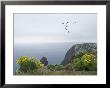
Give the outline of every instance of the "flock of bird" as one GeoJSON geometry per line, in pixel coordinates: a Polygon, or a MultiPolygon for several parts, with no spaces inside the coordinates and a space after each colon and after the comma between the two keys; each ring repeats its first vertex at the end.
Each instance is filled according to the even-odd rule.
{"type": "MultiPolygon", "coordinates": [[[[61,23],[63,24],[65,29],[67,32],[68,33],[70,33],[70,30],[68,29],[70,22],[68,21],[64,22],[61,23]]],[[[77,21],[73,21],[75,22],[73,24],[79,23],[77,21]]]]}

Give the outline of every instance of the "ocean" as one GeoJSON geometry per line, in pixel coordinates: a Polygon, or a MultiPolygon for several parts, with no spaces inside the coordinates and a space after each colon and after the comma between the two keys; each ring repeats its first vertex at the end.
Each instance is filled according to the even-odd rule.
{"type": "Polygon", "coordinates": [[[16,64],[16,60],[17,58],[22,56],[35,57],[40,60],[42,57],[47,57],[48,61],[48,64],[54,64],[52,65],[59,64],[63,61],[63,60],[67,51],[75,44],[73,43],[39,43],[37,44],[14,44],[14,56],[13,65],[14,63],[13,67],[13,71],[15,74],[16,69],[19,68],[19,65],[16,64]]]}

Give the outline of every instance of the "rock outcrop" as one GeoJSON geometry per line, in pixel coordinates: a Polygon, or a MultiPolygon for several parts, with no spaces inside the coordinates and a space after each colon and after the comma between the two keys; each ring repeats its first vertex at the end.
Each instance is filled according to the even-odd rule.
{"type": "Polygon", "coordinates": [[[64,59],[61,64],[64,65],[68,64],[71,60],[72,58],[80,54],[80,53],[89,52],[87,53],[97,52],[97,44],[95,43],[84,43],[82,44],[76,44],[71,47],[67,52],[64,59]]]}
{"type": "Polygon", "coordinates": [[[47,66],[48,65],[48,61],[46,57],[42,57],[40,61],[45,65],[43,66],[47,66]]]}

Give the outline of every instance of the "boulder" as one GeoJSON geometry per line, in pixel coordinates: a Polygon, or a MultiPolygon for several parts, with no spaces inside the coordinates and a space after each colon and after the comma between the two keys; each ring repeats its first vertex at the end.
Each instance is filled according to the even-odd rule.
{"type": "Polygon", "coordinates": [[[46,57],[42,57],[40,61],[45,65],[43,66],[47,66],[48,65],[48,61],[46,57]]]}

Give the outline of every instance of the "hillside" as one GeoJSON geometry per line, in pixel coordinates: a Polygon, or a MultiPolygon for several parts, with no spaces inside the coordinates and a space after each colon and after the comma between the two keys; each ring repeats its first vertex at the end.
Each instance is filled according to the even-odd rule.
{"type": "Polygon", "coordinates": [[[94,53],[95,52],[96,54],[97,50],[96,51],[97,47],[97,44],[95,43],[84,43],[82,44],[76,44],[71,47],[67,52],[64,59],[61,64],[64,65],[68,64],[71,60],[72,58],[80,54],[85,52],[90,53],[94,53]]]}

